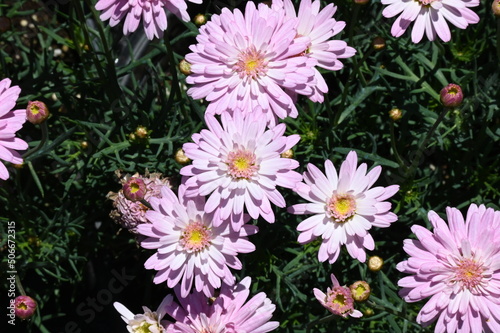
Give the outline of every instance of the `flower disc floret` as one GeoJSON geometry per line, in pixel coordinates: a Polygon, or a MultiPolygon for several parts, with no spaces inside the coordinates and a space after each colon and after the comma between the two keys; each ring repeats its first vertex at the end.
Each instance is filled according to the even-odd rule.
{"type": "Polygon", "coordinates": [[[325,174],[312,164],[307,165],[307,170],[304,174],[304,183],[300,183],[293,189],[303,198],[310,202],[290,206],[289,211],[295,214],[315,214],[298,224],[297,230],[301,232],[297,240],[302,244],[309,243],[321,235],[322,241],[317,258],[322,262],[328,260],[331,264],[336,261],[340,253],[341,246],[346,245],[348,252],[352,257],[364,262],[367,258],[364,249],[374,250],[374,241],[368,231],[372,226],[381,227],[388,227],[393,222],[397,220],[397,216],[390,211],[392,205],[385,201],[396,193],[399,189],[398,185],[371,188],[381,173],[381,167],[377,166],[368,172],[366,164],[362,164],[357,167],[357,154],[352,150],[342,164],[338,174],[332,162],[328,160],[325,161],[325,174]]]}
{"type": "Polygon", "coordinates": [[[182,231],[179,243],[189,253],[200,251],[208,247],[212,238],[212,234],[209,228],[200,222],[190,222],[184,230],[182,231]]]}
{"type": "Polygon", "coordinates": [[[446,222],[433,211],[429,212],[428,217],[433,227],[432,232],[418,225],[411,227],[417,238],[404,240],[404,250],[411,258],[398,264],[397,269],[410,275],[397,282],[402,289],[399,294],[408,302],[416,302],[431,297],[417,315],[417,322],[426,327],[437,320],[435,332],[500,332],[500,317],[497,312],[500,307],[500,233],[498,228],[500,224],[500,211],[472,204],[469,208],[465,219],[458,209],[447,207],[446,212],[448,222],[446,222]]]}
{"type": "Polygon", "coordinates": [[[258,171],[259,167],[257,163],[256,157],[254,153],[247,150],[241,149],[236,149],[238,150],[229,152],[227,158],[228,174],[234,178],[232,179],[239,179],[243,178],[246,179],[250,179],[258,171]]]}

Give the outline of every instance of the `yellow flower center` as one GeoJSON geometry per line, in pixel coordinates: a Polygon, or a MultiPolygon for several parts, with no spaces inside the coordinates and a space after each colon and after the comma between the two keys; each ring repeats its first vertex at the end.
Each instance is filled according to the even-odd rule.
{"type": "Polygon", "coordinates": [[[336,222],[341,223],[345,222],[349,219],[355,214],[356,210],[356,202],[354,196],[350,194],[338,194],[336,193],[327,201],[326,206],[327,215],[328,215],[336,222]]]}

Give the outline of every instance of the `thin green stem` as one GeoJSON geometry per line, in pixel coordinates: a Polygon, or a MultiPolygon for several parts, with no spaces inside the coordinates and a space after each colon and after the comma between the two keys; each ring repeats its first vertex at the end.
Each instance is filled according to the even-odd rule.
{"type": "Polygon", "coordinates": [[[390,128],[391,146],[395,157],[398,162],[398,164],[402,167],[405,172],[408,171],[408,168],[405,163],[402,159],[400,155],[396,146],[396,139],[395,137],[394,124],[392,120],[390,123],[390,128]]]}
{"type": "Polygon", "coordinates": [[[42,148],[45,144],[48,139],[48,131],[47,120],[40,124],[42,136],[41,139],[37,147],[27,152],[23,155],[23,159],[26,160],[27,158],[28,157],[36,152],[42,148]]]}
{"type": "Polygon", "coordinates": [[[414,177],[413,176],[421,158],[424,150],[426,147],[428,142],[433,135],[435,131],[442,121],[450,109],[445,107],[441,113],[439,115],[437,119],[418,148],[417,152],[414,158],[411,163],[410,167],[407,173],[410,177],[414,177]]]}
{"type": "Polygon", "coordinates": [[[26,293],[24,289],[20,280],[19,275],[16,274],[15,278],[15,282],[18,290],[19,290],[19,292],[22,296],[26,296],[26,293]]]}
{"type": "Polygon", "coordinates": [[[312,330],[310,329],[318,324],[319,324],[333,320],[336,316],[332,314],[332,315],[327,316],[313,321],[306,325],[306,333],[308,333],[312,330]]]}

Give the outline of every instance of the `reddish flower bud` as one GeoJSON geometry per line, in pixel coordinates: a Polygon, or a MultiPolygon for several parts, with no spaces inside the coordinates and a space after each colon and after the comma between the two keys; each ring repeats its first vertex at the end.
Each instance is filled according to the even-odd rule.
{"type": "Polygon", "coordinates": [[[126,181],[123,185],[123,193],[126,199],[127,199],[134,202],[143,200],[146,193],[146,185],[142,179],[134,177],[132,177],[126,181]]]}
{"type": "Polygon", "coordinates": [[[386,43],[385,39],[379,36],[378,36],[373,39],[372,44],[373,48],[378,51],[383,49],[386,47],[386,43]]]}
{"type": "Polygon", "coordinates": [[[36,303],[31,297],[27,296],[19,296],[15,298],[15,312],[16,316],[24,320],[29,318],[33,316],[37,307],[36,303]]]}
{"type": "Polygon", "coordinates": [[[449,84],[441,90],[440,95],[440,99],[442,104],[446,107],[456,107],[460,105],[462,103],[463,99],[463,93],[461,88],[459,85],[451,83],[452,84],[449,84]]]}
{"type": "Polygon", "coordinates": [[[401,110],[397,108],[396,108],[389,110],[389,117],[394,121],[398,121],[402,118],[403,114],[401,110]]]}
{"type": "Polygon", "coordinates": [[[492,11],[493,13],[497,18],[500,17],[500,0],[493,0],[492,5],[492,11]]]}
{"type": "Polygon", "coordinates": [[[38,101],[30,101],[28,104],[26,111],[27,111],[27,120],[33,124],[40,124],[42,123],[49,117],[50,113],[47,107],[44,102],[38,101]]]}

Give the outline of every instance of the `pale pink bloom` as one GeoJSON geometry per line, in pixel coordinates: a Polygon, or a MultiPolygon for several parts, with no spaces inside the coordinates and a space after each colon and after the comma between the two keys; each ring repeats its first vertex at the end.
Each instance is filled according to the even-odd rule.
{"type": "MultiPolygon", "coordinates": [[[[243,213],[245,207],[251,217],[255,219],[261,216],[268,222],[273,223],[275,219],[271,203],[279,207],[285,207],[286,203],[282,195],[275,187],[280,186],[292,189],[302,178],[300,174],[292,170],[298,167],[299,163],[295,160],[281,157],[280,154],[294,146],[300,139],[299,135],[283,136],[286,128],[285,124],[279,124],[270,130],[266,128],[265,117],[258,109],[251,113],[236,112],[232,115],[228,112],[222,112],[221,117],[222,126],[212,114],[206,114],[205,118],[208,128],[192,136],[194,143],[184,143],[183,148],[185,153],[194,163],[181,169],[180,174],[191,177],[186,181],[188,188],[188,195],[210,196],[205,205],[205,212],[214,212],[218,207],[221,220],[225,220],[231,217],[233,226],[237,231],[241,225],[240,217],[243,213]]],[[[214,225],[219,225],[221,221],[215,221],[214,225]]]]}
{"type": "Polygon", "coordinates": [[[411,258],[398,264],[397,269],[404,273],[413,274],[399,280],[398,285],[403,288],[399,294],[408,302],[416,302],[430,297],[417,316],[417,322],[425,327],[437,320],[435,332],[461,333],[476,332],[500,333],[500,233],[498,228],[500,224],[500,211],[472,204],[469,208],[465,219],[458,209],[448,207],[446,211],[448,224],[433,211],[429,212],[428,217],[434,229],[433,233],[420,225],[413,225],[412,230],[417,239],[405,239],[404,250],[411,258]]]}
{"type": "MultiPolygon", "coordinates": [[[[23,160],[18,151],[27,149],[28,145],[26,142],[15,136],[16,132],[21,129],[26,120],[26,110],[22,109],[12,110],[15,106],[17,100],[21,91],[21,89],[17,86],[10,87],[11,83],[11,80],[6,78],[0,81],[0,159],[13,164],[22,164],[23,160]]],[[[10,177],[7,169],[3,163],[0,163],[0,179],[6,180],[10,177]]]]}
{"type": "Polygon", "coordinates": [[[237,9],[232,12],[224,7],[220,15],[213,15],[210,21],[201,27],[197,40],[198,44],[189,46],[192,53],[186,54],[186,59],[191,65],[191,74],[186,78],[186,82],[193,85],[187,92],[194,99],[205,98],[209,103],[206,112],[219,115],[224,110],[252,111],[257,105],[262,108],[270,124],[274,125],[276,116],[282,119],[288,116],[295,118],[298,113],[293,100],[284,89],[292,92],[309,93],[313,91],[309,85],[314,83],[314,72],[313,67],[316,63],[315,59],[299,55],[307,49],[309,41],[308,37],[296,38],[296,19],[286,19],[284,10],[274,10],[261,3],[257,9],[253,1],[247,1],[244,15],[237,9]]]}
{"type": "Polygon", "coordinates": [[[297,230],[301,232],[297,240],[302,244],[307,243],[321,236],[323,240],[318,253],[318,259],[322,262],[327,260],[331,263],[335,262],[339,255],[341,246],[345,244],[349,254],[363,263],[366,259],[365,249],[374,250],[374,240],[368,232],[372,226],[381,227],[389,227],[391,223],[397,220],[397,216],[390,211],[391,203],[384,201],[394,195],[399,189],[398,185],[371,188],[381,173],[381,166],[376,166],[367,173],[367,165],[363,163],[357,167],[357,156],[355,152],[351,151],[341,166],[339,175],[330,160],[325,161],[326,176],[314,165],[308,164],[304,177],[305,183],[299,183],[294,190],[303,198],[311,202],[290,206],[289,211],[295,214],[316,214],[299,223],[297,230]]]}
{"type": "Polygon", "coordinates": [[[148,307],[144,306],[142,307],[144,312],[143,314],[134,314],[122,304],[118,302],[114,302],[113,305],[127,325],[127,330],[131,333],[140,332],[161,333],[165,333],[166,331],[164,326],[169,323],[165,320],[162,320],[166,313],[166,309],[173,301],[173,297],[170,295],[164,298],[162,302],[156,311],[151,311],[148,307]]]}
{"type": "Polygon", "coordinates": [[[157,284],[166,281],[169,288],[180,284],[181,296],[186,298],[194,284],[195,289],[209,297],[213,295],[214,289],[221,287],[221,282],[231,285],[234,283],[234,276],[228,268],[241,269],[242,265],[237,257],[237,253],[248,253],[255,250],[255,246],[247,240],[247,236],[257,233],[258,229],[255,225],[245,224],[237,232],[232,229],[229,222],[216,227],[213,223],[215,214],[204,212],[205,201],[203,197],[186,198],[185,193],[186,185],[180,185],[178,197],[167,187],[161,187],[161,198],[151,198],[149,202],[154,210],[147,211],[146,217],[152,224],[140,224],[137,228],[138,233],[149,237],[140,243],[143,248],[157,250],[157,252],[146,261],[145,268],[158,270],[153,282],[157,284]]]}
{"type": "MultiPolygon", "coordinates": [[[[262,291],[247,301],[250,291],[251,277],[246,277],[239,283],[233,286],[222,285],[219,296],[210,300],[205,297],[202,293],[194,292],[184,299],[179,299],[180,304],[172,303],[166,308],[166,312],[176,321],[167,326],[167,333],[234,333],[238,332],[255,333],[263,333],[272,331],[278,327],[279,323],[275,321],[270,321],[275,310],[275,306],[267,296],[262,291]]],[[[177,286],[176,293],[180,290],[177,286]]]]}
{"type": "Polygon", "coordinates": [[[428,39],[432,41],[438,36],[445,42],[451,41],[451,34],[447,22],[448,21],[460,29],[465,29],[470,24],[478,23],[479,19],[478,15],[468,8],[478,6],[480,0],[382,0],[382,4],[389,5],[382,13],[384,17],[389,18],[393,17],[401,13],[392,26],[391,33],[393,36],[398,37],[402,35],[413,21],[415,21],[412,31],[411,39],[415,43],[420,42],[425,32],[428,39]]]}
{"type": "Polygon", "coordinates": [[[351,290],[346,286],[340,286],[339,282],[333,273],[331,274],[332,288],[327,288],[326,294],[320,290],[316,288],[312,289],[317,300],[327,309],[332,313],[344,317],[350,316],[356,318],[362,317],[362,313],[358,310],[354,310],[354,300],[352,296],[351,290]]]}
{"type": "MultiPolygon", "coordinates": [[[[123,33],[126,35],[135,31],[138,27],[141,19],[147,38],[151,40],[155,37],[160,38],[163,36],[163,32],[167,29],[167,20],[166,9],[187,23],[190,19],[189,15],[187,12],[187,5],[185,0],[99,0],[94,7],[101,12],[100,18],[103,22],[109,19],[110,26],[115,27],[121,20],[125,19],[123,26],[123,33]]],[[[189,2],[200,4],[203,0],[188,0],[189,2]]]]}
{"type": "MultiPolygon", "coordinates": [[[[298,18],[297,27],[297,36],[307,36],[310,40],[308,46],[303,55],[317,60],[317,66],[329,70],[336,71],[343,68],[343,64],[339,59],[352,57],[356,52],[354,48],[347,46],[346,42],[339,40],[331,40],[331,38],[341,32],[345,26],[345,22],[341,21],[336,21],[333,17],[337,9],[332,2],[320,11],[320,1],[302,0],[297,15],[296,13],[293,4],[290,0],[273,0],[273,8],[284,8],[288,18],[298,18]]],[[[313,87],[313,91],[309,93],[300,91],[296,92],[306,95],[314,102],[324,102],[323,94],[328,92],[328,87],[320,72],[315,68],[314,70],[316,83],[313,87]]]]}

